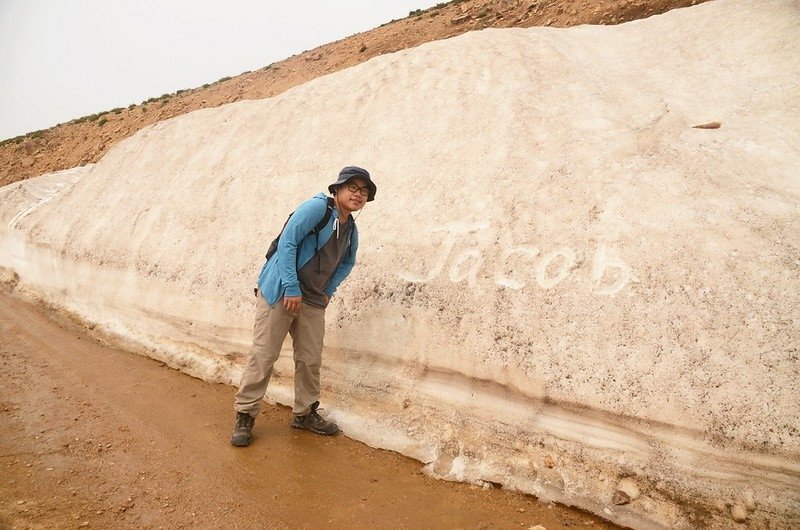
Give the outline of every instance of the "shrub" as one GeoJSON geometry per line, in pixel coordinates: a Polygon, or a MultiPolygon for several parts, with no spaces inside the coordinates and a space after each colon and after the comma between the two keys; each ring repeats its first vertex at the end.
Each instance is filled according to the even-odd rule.
{"type": "Polygon", "coordinates": [[[108,120],[104,117],[98,121],[98,126],[102,126],[106,124],[108,120]]]}

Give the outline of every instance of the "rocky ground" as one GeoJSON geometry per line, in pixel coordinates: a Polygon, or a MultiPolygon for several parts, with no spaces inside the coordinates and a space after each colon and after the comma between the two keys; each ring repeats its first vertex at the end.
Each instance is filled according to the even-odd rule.
{"type": "Polygon", "coordinates": [[[585,24],[616,24],[665,12],[671,9],[700,3],[706,0],[560,0],[541,1],[501,0],[456,0],[433,8],[411,14],[406,18],[390,22],[379,27],[293,56],[260,69],[198,87],[154,97],[144,102],[79,118],[52,128],[5,140],[0,145],[0,186],[42,174],[95,162],[116,143],[153,123],[202,108],[214,107],[245,99],[259,99],[273,96],[320,76],[352,66],[379,55],[417,46],[426,42],[451,37],[465,32],[487,28],[546,26],[563,27],[585,24]]]}

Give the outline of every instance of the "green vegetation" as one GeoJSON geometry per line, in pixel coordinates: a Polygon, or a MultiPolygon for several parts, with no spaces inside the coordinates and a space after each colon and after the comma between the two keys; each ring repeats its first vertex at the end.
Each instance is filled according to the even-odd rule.
{"type": "Polygon", "coordinates": [[[225,77],[223,77],[218,80],[217,83],[221,83],[229,80],[232,78],[229,76],[225,77]]]}
{"type": "MultiPolygon", "coordinates": [[[[423,14],[428,11],[432,11],[436,10],[441,9],[449,5],[457,5],[467,0],[452,0],[448,2],[441,2],[426,10],[418,9],[409,12],[409,16],[419,16],[423,14]]],[[[393,19],[390,23],[395,21],[393,19]]],[[[381,26],[386,25],[385,23],[381,26]]]]}
{"type": "Polygon", "coordinates": [[[0,146],[4,146],[11,143],[18,144],[22,142],[26,137],[28,135],[20,135],[18,136],[0,141],[0,146]]]}
{"type": "Polygon", "coordinates": [[[40,130],[34,131],[21,135],[1,141],[0,142],[0,146],[4,146],[11,143],[18,144],[22,143],[26,138],[31,140],[42,137],[47,130],[40,130]]]}
{"type": "Polygon", "coordinates": [[[108,122],[107,118],[103,117],[98,122],[98,126],[102,126],[106,124],[108,122]]]}

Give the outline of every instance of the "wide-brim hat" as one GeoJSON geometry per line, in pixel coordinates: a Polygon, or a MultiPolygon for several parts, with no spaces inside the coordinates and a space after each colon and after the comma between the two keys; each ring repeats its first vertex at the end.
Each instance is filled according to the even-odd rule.
{"type": "Polygon", "coordinates": [[[367,202],[374,200],[377,190],[375,183],[371,179],[369,172],[362,168],[354,166],[348,166],[341,170],[336,181],[328,186],[329,193],[333,194],[335,189],[349,180],[353,178],[358,178],[365,181],[368,189],[368,193],[367,202]]]}

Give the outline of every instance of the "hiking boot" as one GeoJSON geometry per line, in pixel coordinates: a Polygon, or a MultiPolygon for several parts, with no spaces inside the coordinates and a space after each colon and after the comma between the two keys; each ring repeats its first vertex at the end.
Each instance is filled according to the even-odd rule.
{"type": "Polygon", "coordinates": [[[231,444],[235,446],[248,446],[251,442],[252,434],[252,430],[254,423],[254,418],[247,413],[237,412],[236,422],[231,439],[231,444]]]}
{"type": "Polygon", "coordinates": [[[295,415],[291,423],[291,427],[298,429],[305,429],[321,435],[331,435],[335,434],[339,431],[339,427],[335,423],[327,421],[320,416],[317,412],[319,405],[318,401],[311,405],[311,413],[304,415],[295,415]]]}

